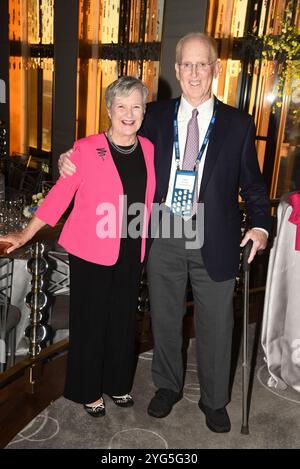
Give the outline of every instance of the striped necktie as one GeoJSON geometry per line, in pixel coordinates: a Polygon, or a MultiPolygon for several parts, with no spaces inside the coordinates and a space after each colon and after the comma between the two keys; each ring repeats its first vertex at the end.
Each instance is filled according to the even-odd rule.
{"type": "MultiPolygon", "coordinates": [[[[182,170],[194,170],[195,165],[199,150],[199,130],[197,117],[198,115],[198,111],[195,107],[192,112],[192,116],[188,123],[187,128],[187,132],[186,143],[184,153],[182,170]]],[[[193,207],[192,216],[196,213],[198,195],[197,182],[197,178],[196,176],[195,186],[195,190],[193,203],[193,207]]]]}

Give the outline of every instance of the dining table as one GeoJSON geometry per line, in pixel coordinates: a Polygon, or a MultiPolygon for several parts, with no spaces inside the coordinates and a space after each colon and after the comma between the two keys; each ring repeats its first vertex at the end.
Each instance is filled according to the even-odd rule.
{"type": "MultiPolygon", "coordinates": [[[[283,194],[277,212],[277,232],[270,253],[266,286],[262,330],[262,345],[269,374],[268,386],[284,391],[290,387],[300,393],[300,241],[297,246],[298,231],[300,227],[300,203],[298,209],[298,225],[293,223],[292,214],[297,212],[291,205],[291,194],[283,194]]],[[[300,192],[297,198],[300,202],[300,192]]]]}
{"type": "MultiPolygon", "coordinates": [[[[49,297],[59,291],[67,293],[69,288],[68,286],[69,270],[68,261],[66,261],[66,253],[62,247],[58,245],[57,241],[64,223],[60,222],[53,228],[47,225],[40,230],[30,241],[20,248],[8,254],[2,252],[1,257],[10,260],[12,264],[12,279],[10,303],[18,308],[21,313],[20,320],[16,327],[16,356],[20,356],[27,355],[30,350],[30,332],[28,328],[33,320],[33,311],[34,295],[37,289],[40,289],[39,297],[45,297],[46,302],[43,308],[38,308],[36,312],[38,317],[42,317],[42,310],[47,311],[49,297]],[[38,254],[37,264],[38,268],[33,267],[36,253],[38,254]],[[36,280],[34,274],[38,274],[36,280]]],[[[2,278],[2,283],[6,280],[2,278]]],[[[6,354],[2,351],[2,356],[6,354]]]]}

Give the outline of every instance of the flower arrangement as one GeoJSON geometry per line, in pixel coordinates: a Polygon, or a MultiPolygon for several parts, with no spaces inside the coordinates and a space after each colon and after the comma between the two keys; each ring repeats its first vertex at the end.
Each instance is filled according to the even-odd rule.
{"type": "Polygon", "coordinates": [[[32,197],[32,202],[31,204],[24,207],[23,214],[26,218],[31,218],[37,209],[41,204],[43,202],[46,195],[45,192],[41,193],[33,194],[32,197]]]}
{"type": "MultiPolygon", "coordinates": [[[[300,94],[300,45],[299,38],[300,30],[293,23],[293,14],[294,0],[287,1],[287,3],[281,23],[281,32],[280,36],[275,36],[271,34],[259,37],[262,42],[262,57],[267,60],[276,61],[278,80],[275,86],[275,93],[277,97],[273,110],[273,114],[277,108],[282,108],[284,94],[294,97],[300,94]]],[[[294,110],[294,114],[298,111],[294,110]]]]}

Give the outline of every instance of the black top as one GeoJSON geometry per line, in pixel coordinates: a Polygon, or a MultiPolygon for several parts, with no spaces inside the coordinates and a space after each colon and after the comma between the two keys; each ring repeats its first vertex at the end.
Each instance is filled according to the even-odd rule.
{"type": "MultiPolygon", "coordinates": [[[[123,235],[128,232],[128,226],[131,221],[137,217],[142,220],[141,212],[135,209],[133,215],[128,215],[128,211],[132,203],[140,203],[145,204],[145,199],[147,175],[145,163],[140,141],[133,152],[125,155],[116,150],[107,139],[108,141],[111,154],[119,174],[123,187],[123,191],[127,198],[127,205],[125,200],[122,231],[123,235]],[[126,221],[125,213],[127,213],[127,224],[126,221]]],[[[141,228],[140,224],[134,223],[130,226],[138,232],[138,237],[134,240],[130,235],[126,238],[122,238],[122,242],[120,252],[125,250],[128,254],[128,248],[131,256],[134,253],[140,257],[141,241],[141,228]]],[[[118,146],[122,149],[127,150],[133,146],[118,146]]]]}

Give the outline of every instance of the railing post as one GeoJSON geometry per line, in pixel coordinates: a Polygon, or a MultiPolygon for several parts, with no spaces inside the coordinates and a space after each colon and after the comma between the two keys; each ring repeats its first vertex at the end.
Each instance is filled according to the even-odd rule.
{"type": "Polygon", "coordinates": [[[47,297],[43,289],[43,277],[48,268],[48,264],[46,260],[43,256],[44,250],[44,245],[37,242],[31,247],[31,256],[27,263],[27,270],[32,275],[31,286],[31,291],[26,295],[25,302],[27,307],[30,308],[30,324],[26,327],[25,335],[29,340],[29,355],[33,362],[32,366],[28,368],[27,379],[27,392],[34,393],[36,386],[40,382],[41,376],[41,365],[34,362],[35,359],[41,350],[41,343],[47,339],[48,333],[48,329],[47,325],[43,324],[44,316],[43,311],[45,308],[47,301],[47,297]]]}

